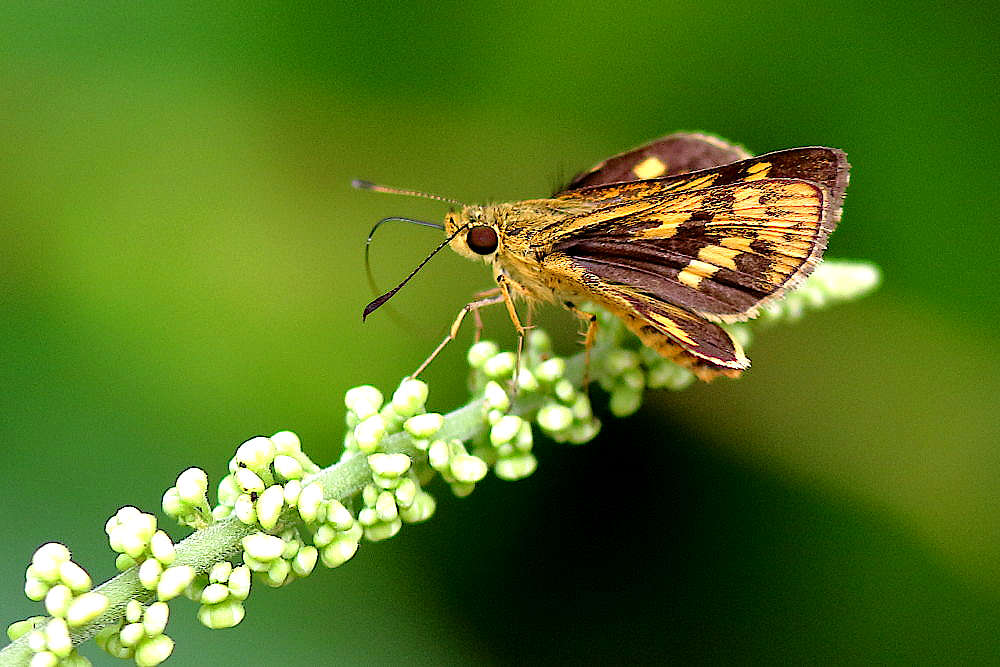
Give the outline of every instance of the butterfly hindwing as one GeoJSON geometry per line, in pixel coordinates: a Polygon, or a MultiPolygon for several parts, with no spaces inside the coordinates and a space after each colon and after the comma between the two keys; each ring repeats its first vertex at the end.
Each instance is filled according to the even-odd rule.
{"type": "Polygon", "coordinates": [[[709,380],[720,375],[736,376],[750,364],[738,342],[722,327],[686,310],[644,293],[630,286],[603,279],[587,271],[567,256],[556,254],[545,259],[545,269],[563,283],[575,285],[573,293],[577,296],[602,306],[619,316],[628,328],[640,338],[644,344],[663,356],[690,368],[701,380],[709,380]]]}
{"type": "Polygon", "coordinates": [[[571,190],[614,183],[665,177],[710,168],[749,158],[750,154],[742,147],[707,134],[695,133],[675,133],[607,159],[575,177],[565,190],[571,190]]]}

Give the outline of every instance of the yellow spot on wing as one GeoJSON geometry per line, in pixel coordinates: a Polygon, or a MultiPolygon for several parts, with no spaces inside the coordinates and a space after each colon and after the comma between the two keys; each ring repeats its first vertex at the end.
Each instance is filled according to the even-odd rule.
{"type": "Polygon", "coordinates": [[[678,281],[690,287],[697,289],[701,281],[704,277],[708,277],[718,271],[719,267],[696,259],[691,261],[677,276],[678,281]]]}
{"type": "Polygon", "coordinates": [[[683,190],[693,190],[706,188],[712,185],[717,180],[719,175],[716,173],[710,173],[690,181],[678,184],[678,189],[683,190]]]}
{"type": "Polygon", "coordinates": [[[657,178],[665,174],[667,170],[666,164],[655,156],[651,156],[634,167],[632,170],[636,177],[642,180],[657,178]]]}
{"type": "Polygon", "coordinates": [[[650,318],[663,327],[668,334],[676,339],[693,346],[697,348],[697,343],[687,335],[687,333],[677,325],[675,321],[666,316],[653,312],[648,314],[650,318]]]}
{"type": "Polygon", "coordinates": [[[719,267],[735,270],[737,269],[734,259],[737,255],[741,254],[741,250],[727,248],[719,246],[710,245],[700,249],[698,253],[698,259],[709,263],[719,267]]]}
{"type": "Polygon", "coordinates": [[[752,243],[752,239],[741,237],[726,237],[721,240],[720,243],[724,247],[744,252],[751,252],[750,244],[752,243]]]}
{"type": "Polygon", "coordinates": [[[751,181],[760,180],[766,178],[772,165],[767,162],[758,162],[747,169],[747,175],[741,180],[746,181],[751,181]]]}
{"type": "Polygon", "coordinates": [[[645,238],[668,238],[676,234],[678,226],[690,219],[690,214],[684,212],[682,213],[661,213],[648,216],[644,220],[652,222],[658,222],[659,226],[643,230],[640,235],[645,238]]]}
{"type": "Polygon", "coordinates": [[[603,208],[580,216],[571,222],[568,227],[564,227],[560,232],[567,232],[575,228],[580,228],[613,220],[630,217],[647,211],[656,204],[643,200],[638,200],[627,204],[603,208]]]}
{"type": "Polygon", "coordinates": [[[734,195],[733,210],[737,211],[759,206],[760,202],[761,190],[754,186],[749,186],[736,189],[734,195]]]}

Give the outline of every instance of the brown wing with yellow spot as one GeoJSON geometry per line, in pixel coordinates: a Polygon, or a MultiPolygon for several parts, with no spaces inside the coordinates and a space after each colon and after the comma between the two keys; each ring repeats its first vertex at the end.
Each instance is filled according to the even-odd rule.
{"type": "Polygon", "coordinates": [[[593,187],[562,193],[557,199],[585,198],[597,204],[592,209],[560,222],[544,265],[585,287],[597,300],[612,308],[647,345],[694,368],[704,380],[720,373],[733,374],[750,365],[744,354],[724,329],[706,320],[735,321],[753,317],[761,305],[779,296],[810,273],[823,254],[828,236],[839,219],[849,166],[842,151],[828,148],[812,147],[777,152],[711,169],[658,179],[593,187]]]}
{"type": "Polygon", "coordinates": [[[588,196],[601,191],[604,205],[563,224],[551,251],[568,256],[574,265],[593,277],[628,287],[659,300],[680,306],[711,319],[731,321],[751,318],[760,305],[786,291],[811,272],[825,248],[828,235],[837,223],[847,180],[847,162],[841,150],[815,147],[782,151],[714,169],[668,178],[587,189],[588,196]]]}
{"type": "Polygon", "coordinates": [[[727,142],[715,136],[699,133],[675,133],[607,159],[575,177],[565,190],[571,190],[613,183],[657,178],[710,168],[749,158],[750,154],[741,146],[727,142]]]}
{"type": "Polygon", "coordinates": [[[649,347],[661,355],[691,369],[700,379],[708,381],[720,375],[735,377],[751,365],[741,346],[722,327],[686,310],[643,293],[626,285],[616,284],[585,271],[566,255],[556,254],[545,259],[545,269],[564,284],[571,283],[577,286],[574,292],[604,307],[616,315],[649,347]]]}

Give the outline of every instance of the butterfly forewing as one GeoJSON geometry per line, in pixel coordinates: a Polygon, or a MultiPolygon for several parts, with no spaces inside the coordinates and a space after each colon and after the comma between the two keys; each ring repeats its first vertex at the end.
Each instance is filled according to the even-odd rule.
{"type": "Polygon", "coordinates": [[[660,352],[678,347],[704,364],[721,370],[745,368],[749,362],[725,330],[705,320],[735,321],[753,316],[759,306],[783,293],[811,272],[825,248],[827,238],[838,220],[849,167],[841,150],[818,147],[781,151],[707,170],[649,180],[617,183],[564,192],[556,198],[568,201],[581,198],[595,203],[591,210],[564,219],[550,229],[554,238],[546,265],[564,275],[564,280],[576,280],[623,318],[648,346],[656,347],[657,335],[668,337],[660,352]]]}

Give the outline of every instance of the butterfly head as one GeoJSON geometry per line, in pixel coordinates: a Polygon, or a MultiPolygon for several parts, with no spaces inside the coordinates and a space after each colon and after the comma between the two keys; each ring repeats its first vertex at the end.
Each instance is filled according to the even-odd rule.
{"type": "Polygon", "coordinates": [[[496,223],[486,207],[478,206],[465,206],[458,212],[452,211],[447,214],[444,223],[446,236],[450,239],[450,247],[461,255],[470,259],[491,263],[501,245],[501,237],[496,223]]]}

